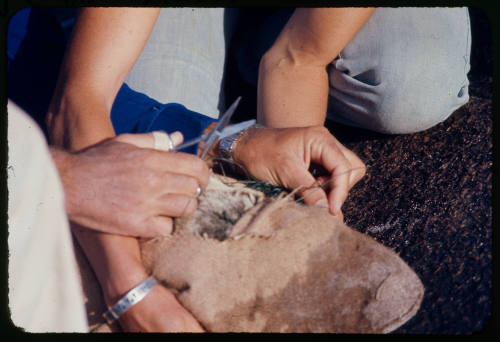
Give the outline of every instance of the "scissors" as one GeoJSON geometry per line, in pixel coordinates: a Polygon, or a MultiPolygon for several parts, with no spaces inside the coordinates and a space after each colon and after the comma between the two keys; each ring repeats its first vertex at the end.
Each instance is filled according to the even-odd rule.
{"type": "Polygon", "coordinates": [[[193,145],[202,141],[204,141],[205,146],[200,156],[202,158],[206,155],[215,142],[223,138],[228,136],[242,131],[248,128],[257,122],[254,119],[246,121],[233,125],[226,127],[229,122],[239,103],[241,99],[240,95],[222,116],[217,124],[213,130],[209,133],[192,139],[184,143],[173,148],[172,151],[179,151],[185,148],[193,145]]]}

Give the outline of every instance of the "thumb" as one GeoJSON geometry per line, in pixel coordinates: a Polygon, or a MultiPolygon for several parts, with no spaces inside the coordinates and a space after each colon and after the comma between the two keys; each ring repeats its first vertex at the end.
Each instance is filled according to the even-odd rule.
{"type": "MultiPolygon", "coordinates": [[[[151,133],[131,134],[122,134],[116,137],[114,140],[117,141],[134,145],[141,148],[148,148],[152,149],[155,148],[155,136],[156,132],[149,132],[151,133]]],[[[182,133],[178,131],[169,134],[165,132],[160,132],[169,135],[171,140],[172,140],[173,146],[177,146],[182,143],[183,139],[182,133]]]]}

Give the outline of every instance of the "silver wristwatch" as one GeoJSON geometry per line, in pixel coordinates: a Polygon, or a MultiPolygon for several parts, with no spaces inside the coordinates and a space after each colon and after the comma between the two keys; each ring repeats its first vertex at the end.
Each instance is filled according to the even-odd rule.
{"type": "Polygon", "coordinates": [[[232,161],[234,161],[233,156],[233,151],[236,143],[248,129],[255,128],[265,128],[265,125],[255,124],[245,130],[223,138],[219,142],[219,157],[232,161]]]}

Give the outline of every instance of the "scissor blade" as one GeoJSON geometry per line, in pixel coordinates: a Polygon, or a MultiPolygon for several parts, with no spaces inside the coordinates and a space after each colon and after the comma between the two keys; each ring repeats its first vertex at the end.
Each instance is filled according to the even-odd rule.
{"type": "Polygon", "coordinates": [[[240,95],[223,115],[211,133],[206,137],[205,142],[205,146],[200,156],[202,159],[206,155],[212,146],[219,138],[222,131],[229,122],[239,103],[241,99],[240,95]]]}
{"type": "Polygon", "coordinates": [[[171,151],[179,151],[186,148],[196,144],[200,142],[203,138],[204,137],[203,135],[189,140],[180,145],[177,146],[171,149],[171,151]]]}
{"type": "Polygon", "coordinates": [[[215,131],[219,131],[220,133],[229,122],[237,107],[238,106],[241,99],[241,96],[239,96],[222,116],[219,122],[216,126],[214,130],[215,131]]]}
{"type": "MultiPolygon", "coordinates": [[[[257,121],[254,119],[246,121],[240,123],[225,127],[219,136],[219,140],[224,138],[228,136],[242,131],[252,126],[257,121]]],[[[175,147],[170,150],[173,151],[179,151],[186,148],[196,144],[200,142],[204,137],[203,135],[186,141],[182,144],[175,147]]]]}
{"type": "MultiPolygon", "coordinates": [[[[229,121],[233,114],[241,99],[240,95],[230,107],[223,115],[217,124],[212,131],[212,132],[207,135],[202,135],[184,142],[184,143],[173,148],[171,151],[179,151],[193,145],[198,144],[201,140],[205,140],[205,148],[202,153],[201,157],[203,158],[206,153],[210,148],[216,140],[228,135],[234,134],[235,133],[230,131],[225,134],[224,135],[223,130],[225,133],[225,127],[229,121]]],[[[231,127],[235,132],[239,129],[231,127]]],[[[244,127],[244,129],[248,127],[244,127]]]]}
{"type": "Polygon", "coordinates": [[[229,126],[225,127],[221,133],[219,139],[222,139],[226,137],[240,132],[252,126],[256,123],[256,119],[252,119],[229,126]]]}

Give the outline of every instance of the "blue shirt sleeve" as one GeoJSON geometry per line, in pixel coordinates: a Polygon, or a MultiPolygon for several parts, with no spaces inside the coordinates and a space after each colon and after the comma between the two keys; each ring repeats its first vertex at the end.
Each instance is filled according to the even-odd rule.
{"type": "MultiPolygon", "coordinates": [[[[145,133],[160,130],[170,133],[176,131],[180,131],[184,137],[184,141],[200,136],[208,125],[215,121],[214,119],[188,109],[183,105],[176,103],[172,103],[162,104],[142,93],[133,90],[127,84],[123,84],[116,98],[112,108],[111,115],[112,123],[117,134],[126,133],[145,133]]],[[[183,152],[195,154],[199,145],[195,145],[182,150],[183,152]]]]}
{"type": "MultiPolygon", "coordinates": [[[[34,118],[47,135],[45,117],[52,94],[56,83],[60,65],[77,10],[73,8],[25,8],[14,15],[9,22],[7,40],[8,74],[8,97],[24,109],[30,116],[34,118]]],[[[113,104],[111,115],[112,123],[117,134],[126,133],[145,133],[157,130],[163,130],[169,133],[176,131],[181,131],[185,141],[201,135],[205,128],[215,120],[209,117],[190,110],[178,103],[163,104],[141,93],[130,88],[127,84],[123,84],[113,104]]],[[[183,152],[196,154],[197,146],[192,146],[183,150],[183,152]]]]}

